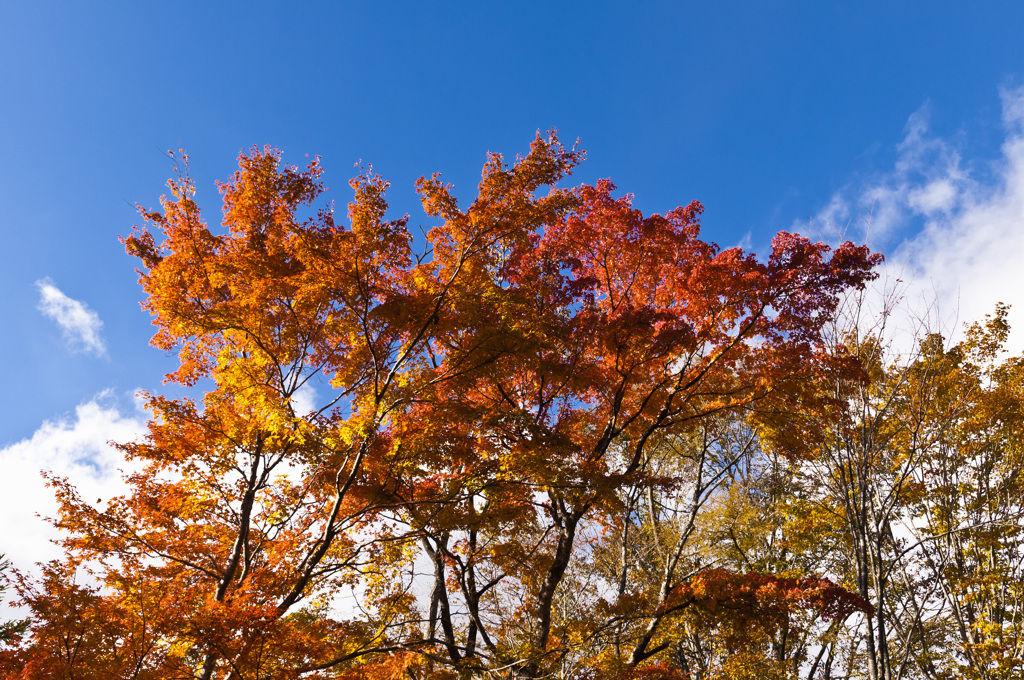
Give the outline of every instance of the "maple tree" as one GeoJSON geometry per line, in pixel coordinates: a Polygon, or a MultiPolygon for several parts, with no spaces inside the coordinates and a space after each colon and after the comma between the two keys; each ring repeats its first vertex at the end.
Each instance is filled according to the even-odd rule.
{"type": "MultiPolygon", "coordinates": [[[[570,189],[558,186],[583,157],[550,134],[511,164],[491,153],[473,204],[463,209],[438,175],[419,180],[425,214],[437,221],[417,253],[405,218],[387,219],[386,182],[369,171],[355,178],[347,225],[316,203],[323,191],[318,159],[301,169],[284,165],[273,148],[240,156],[238,173],[222,186],[223,227],[212,230],[202,217],[187,174],[170,181],[171,194],[124,243],[141,262],[140,278],[157,330],[152,343],[180,358],[169,380],[206,391],[201,401],[147,394],[152,419],[145,440],[119,446],[135,466],[127,494],[96,507],[78,496],[72,480],[54,479],[67,558],[17,586],[33,617],[26,640],[2,657],[9,677],[231,678],[544,676],[572,671],[576,677],[638,677],[689,673],[671,656],[688,629],[698,627],[754,665],[772,648],[793,664],[803,657],[778,636],[818,618],[841,620],[868,607],[864,600],[811,573],[776,574],[693,565],[686,557],[697,515],[745,456],[721,444],[740,421],[799,460],[814,453],[792,412],[827,413],[836,400],[814,388],[825,376],[862,374],[856,359],[824,351],[824,331],[843,291],[863,286],[879,257],[849,243],[832,248],[780,232],[767,259],[700,240],[700,203],[646,217],[607,180],[570,189]],[[306,412],[303,389],[326,381],[329,396],[306,412]],[[657,546],[657,557],[637,560],[637,536],[657,546]]],[[[715,671],[735,676],[735,659],[715,671]]]]}

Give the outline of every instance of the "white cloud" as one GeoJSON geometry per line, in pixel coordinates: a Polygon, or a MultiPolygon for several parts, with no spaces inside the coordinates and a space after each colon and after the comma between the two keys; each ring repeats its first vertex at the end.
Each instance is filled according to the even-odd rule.
{"type": "Polygon", "coordinates": [[[106,350],[104,342],[100,334],[102,323],[97,313],[90,309],[83,303],[66,296],[48,277],[35,282],[41,294],[37,308],[46,316],[54,320],[61,328],[65,336],[73,346],[98,356],[105,354],[106,350]]]}
{"type": "Polygon", "coordinates": [[[70,478],[86,501],[107,500],[123,492],[124,487],[118,467],[124,467],[124,458],[108,441],[126,442],[134,440],[145,431],[145,420],[139,417],[124,415],[112,404],[108,392],[76,407],[74,417],[44,422],[32,436],[0,450],[0,538],[0,550],[20,569],[30,569],[34,563],[56,558],[61,552],[52,542],[57,536],[56,530],[42,518],[56,515],[57,506],[52,490],[47,488],[40,473],[44,471],[70,478]]]}
{"type": "Polygon", "coordinates": [[[915,211],[925,215],[931,215],[938,212],[947,213],[954,207],[958,194],[957,189],[948,178],[939,178],[922,187],[918,187],[910,190],[907,196],[908,205],[915,211]]]}
{"type": "Polygon", "coordinates": [[[753,247],[753,236],[752,231],[748,230],[739,242],[734,246],[744,250],[745,251],[750,251],[753,247]]]}
{"type": "Polygon", "coordinates": [[[292,406],[297,416],[304,416],[311,413],[317,409],[317,404],[318,396],[314,387],[307,381],[297,390],[293,394],[291,398],[292,406]]]}
{"type": "Polygon", "coordinates": [[[958,148],[964,145],[932,135],[928,125],[928,104],[909,117],[903,141],[897,146],[898,158],[892,170],[835,194],[814,220],[845,232],[846,237],[863,239],[887,254],[887,275],[908,282],[904,297],[920,310],[922,303],[929,308],[933,323],[948,335],[955,334],[961,324],[982,319],[1000,301],[1011,304],[1011,349],[1017,353],[1024,349],[1024,120],[1024,88],[1002,91],[1004,138],[1000,157],[992,161],[977,160],[965,163],[958,148]]]}

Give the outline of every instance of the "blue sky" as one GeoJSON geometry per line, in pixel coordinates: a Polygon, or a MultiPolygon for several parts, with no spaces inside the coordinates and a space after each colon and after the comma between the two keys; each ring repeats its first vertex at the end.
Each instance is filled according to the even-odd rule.
{"type": "Polygon", "coordinates": [[[213,181],[231,174],[238,152],[263,143],[279,146],[292,163],[319,153],[334,200],[344,205],[354,164],[362,159],[392,181],[391,206],[423,224],[412,182],[437,170],[470,197],[486,152],[523,153],[536,131],[556,127],[565,141],[579,138],[588,155],[575,180],[610,177],[647,212],[663,212],[696,198],[705,204],[705,238],[762,250],[780,228],[827,233],[834,225],[856,239],[868,238],[922,295],[932,294],[964,321],[1022,296],[1024,201],[1024,4],[1013,2],[702,2],[418,2],[81,3],[36,1],[0,5],[0,319],[1,418],[0,423],[0,496],[23,507],[0,528],[0,547],[23,564],[46,552],[12,545],[49,506],[36,474],[41,467],[79,476],[101,494],[114,489],[118,459],[102,442],[130,437],[144,422],[130,397],[138,387],[155,391],[174,360],[147,345],[151,330],[130,260],[116,240],[137,222],[134,202],[154,207],[172,170],[164,151],[186,147],[208,219],[220,214],[213,181]]]}

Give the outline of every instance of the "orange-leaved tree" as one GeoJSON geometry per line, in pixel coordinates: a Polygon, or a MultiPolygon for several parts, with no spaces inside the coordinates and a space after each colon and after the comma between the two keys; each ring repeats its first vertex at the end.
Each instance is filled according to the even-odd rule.
{"type": "MultiPolygon", "coordinates": [[[[425,639],[436,646],[435,658],[471,673],[502,669],[528,678],[552,673],[583,648],[592,660],[592,643],[613,627],[619,630],[617,647],[629,646],[617,663],[631,668],[649,661],[669,646],[660,633],[663,622],[681,609],[667,604],[686,579],[679,566],[679,546],[669,553],[651,582],[631,588],[596,581],[562,613],[558,613],[559,588],[574,565],[585,561],[594,546],[579,536],[620,521],[624,490],[638,484],[656,487],[678,485],[679,478],[653,476],[649,464],[658,442],[717,414],[744,409],[782,431],[781,412],[822,406],[810,385],[835,366],[820,350],[820,332],[843,288],[862,285],[875,259],[863,248],[845,244],[829,256],[828,248],[795,235],[779,234],[766,263],[738,249],[725,250],[699,239],[700,203],[648,218],[632,207],[629,197],[615,198],[610,181],[577,189],[578,202],[563,218],[541,224],[528,218],[482,256],[474,273],[480,278],[465,300],[465,322],[454,335],[438,337],[438,354],[485,344],[493,349],[494,360],[431,388],[396,421],[396,436],[408,452],[404,464],[388,476],[410,528],[420,535],[420,562],[433,565],[420,591],[429,594],[425,639]]],[[[443,186],[427,183],[447,224],[503,223],[510,217],[492,205],[510,172],[495,159],[486,169],[479,200],[462,212],[443,186]]]]}
{"type": "MultiPolygon", "coordinates": [[[[404,218],[388,220],[384,181],[370,173],[356,177],[346,225],[336,221],[330,207],[313,208],[323,189],[317,160],[304,169],[284,165],[275,149],[256,150],[240,157],[240,169],[222,188],[224,211],[220,229],[204,222],[187,175],[170,182],[171,195],[124,244],[142,263],[140,276],[157,329],[153,344],[180,357],[170,380],[206,390],[201,402],[149,395],[149,435],[120,448],[134,464],[126,494],[98,508],[78,497],[72,480],[54,479],[68,559],[48,566],[43,580],[20,588],[34,621],[22,645],[4,656],[10,677],[83,677],[87,666],[115,678],[453,677],[490,673],[533,678],[560,670],[615,629],[618,654],[593,656],[586,673],[633,674],[660,667],[675,618],[692,608],[718,612],[679,565],[679,550],[669,551],[653,575],[623,575],[623,587],[571,578],[623,520],[628,488],[677,488],[679,476],[655,474],[650,465],[657,444],[716,416],[740,411],[786,437],[785,411],[828,406],[811,387],[822,372],[858,368],[821,351],[821,330],[843,289],[862,286],[878,257],[847,242],[834,250],[791,233],[777,236],[767,260],[699,239],[701,204],[645,217],[607,181],[565,190],[557,185],[582,158],[552,136],[536,138],[529,154],[510,164],[491,154],[474,203],[463,209],[437,175],[418,183],[425,212],[438,220],[416,252],[404,218]],[[320,379],[330,385],[310,409],[306,387],[320,379]],[[74,636],[76,655],[55,651],[74,636]],[[576,598],[564,607],[571,581],[576,598]]],[[[822,581],[770,582],[755,574],[720,601],[748,603],[737,610],[782,612],[780,601],[820,604],[822,581]]]]}

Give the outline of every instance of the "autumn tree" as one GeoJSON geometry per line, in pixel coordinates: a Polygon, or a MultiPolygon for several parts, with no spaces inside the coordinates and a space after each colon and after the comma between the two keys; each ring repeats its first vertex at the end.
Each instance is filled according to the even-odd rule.
{"type": "Polygon", "coordinates": [[[1024,499],[1024,460],[1021,447],[1024,422],[1024,365],[1019,357],[1003,359],[1000,355],[1009,334],[1005,305],[999,305],[985,323],[972,323],[963,342],[947,349],[933,337],[925,348],[942,369],[943,389],[922,420],[941,423],[941,428],[915,468],[904,500],[918,561],[912,586],[918,593],[929,593],[939,613],[921,625],[916,661],[933,678],[954,676],[990,680],[1017,677],[1024,668],[1024,499]],[[942,417],[953,411],[957,418],[942,417]]]}
{"type": "MultiPolygon", "coordinates": [[[[760,677],[827,677],[835,660],[835,647],[849,631],[850,624],[870,609],[866,600],[846,599],[846,589],[855,590],[851,577],[844,528],[833,508],[823,507],[817,488],[806,484],[799,471],[805,460],[789,458],[766,446],[755,428],[739,423],[733,425],[734,435],[720,444],[726,451],[743,452],[743,457],[722,478],[717,491],[708,499],[702,516],[697,518],[690,561],[691,570],[710,563],[741,573],[769,574],[785,579],[830,578],[830,597],[847,604],[822,617],[824,610],[808,606],[790,608],[786,616],[766,617],[768,631],[762,630],[757,664],[746,666],[760,677]]],[[[698,677],[716,663],[739,662],[736,658],[720,659],[723,647],[727,649],[720,630],[690,623],[676,653],[698,677]]],[[[725,677],[735,676],[740,670],[734,666],[725,677]]]]}
{"type": "MultiPolygon", "coordinates": [[[[490,154],[475,200],[464,209],[437,175],[419,181],[424,212],[436,222],[416,252],[405,218],[388,219],[384,180],[368,172],[355,179],[346,225],[317,202],[323,191],[318,160],[303,169],[282,165],[280,152],[264,148],[239,157],[239,171],[221,187],[224,210],[219,229],[204,221],[187,174],[170,181],[171,194],[124,243],[141,262],[140,278],[157,330],[153,344],[180,357],[168,380],[205,392],[201,400],[147,395],[152,418],[145,440],[120,445],[138,471],[128,475],[129,493],[98,507],[77,496],[72,480],[53,479],[68,558],[21,592],[35,619],[10,677],[80,677],[87,666],[123,678],[462,677],[478,676],[539,677],[576,667],[575,678],[669,672],[675,637],[686,622],[727,631],[747,630],[768,639],[798,610],[839,618],[864,604],[829,582],[812,577],[688,569],[683,559],[688,534],[664,523],[664,499],[674,495],[698,510],[741,452],[691,453],[669,464],[661,451],[673,441],[696,441],[715,419],[734,414],[792,444],[801,436],[786,413],[827,409],[831,397],[812,388],[826,375],[859,374],[857,361],[825,352],[823,331],[843,291],[864,285],[878,257],[848,242],[836,248],[780,232],[767,259],[700,240],[700,203],[646,217],[608,181],[568,189],[558,186],[583,156],[551,136],[536,138],[529,154],[510,163],[490,154]],[[627,556],[603,578],[588,578],[607,540],[620,542],[627,556]],[[643,563],[631,558],[629,533],[642,525],[661,552],[643,563]],[[305,413],[300,392],[318,379],[330,384],[327,396],[305,413]],[[77,655],[59,655],[52,641],[73,639],[77,655]]],[[[794,444],[795,459],[814,452],[794,444]]]]}
{"type": "Polygon", "coordinates": [[[824,418],[806,412],[794,417],[806,420],[804,444],[816,447],[816,453],[793,467],[788,482],[801,488],[807,512],[827,519],[819,536],[837,559],[829,572],[871,602],[874,610],[823,651],[825,661],[841,660],[847,676],[876,679],[970,677],[1012,677],[1017,641],[1014,614],[1005,619],[1000,608],[984,605],[964,617],[963,599],[996,597],[1014,611],[1015,585],[1021,576],[1016,535],[1022,519],[1013,490],[1020,468],[1012,433],[1020,427],[1021,394],[1014,382],[1019,359],[996,360],[1008,334],[1003,306],[986,325],[973,324],[962,342],[954,345],[924,325],[897,344],[892,327],[898,291],[889,293],[877,314],[868,314],[865,295],[852,294],[836,318],[830,345],[833,354],[855,356],[865,370],[860,378],[840,374],[824,382],[836,397],[824,418]],[[958,563],[975,576],[954,585],[958,563]],[[968,583],[987,583],[974,596],[968,583]],[[977,551],[978,542],[987,546],[987,562],[977,551]]]}
{"type": "MultiPolygon", "coordinates": [[[[616,616],[579,612],[570,620],[559,620],[554,609],[556,594],[571,565],[587,548],[576,543],[581,528],[619,511],[622,488],[644,478],[648,484],[671,483],[650,478],[648,464],[654,442],[717,413],[758,405],[773,413],[785,399],[812,396],[796,394],[821,366],[817,352],[820,330],[841,290],[861,283],[871,263],[866,250],[845,244],[830,259],[827,247],[792,235],[780,234],[766,263],[736,249],[725,251],[698,239],[700,204],[645,218],[626,198],[614,198],[609,181],[577,190],[578,204],[563,219],[513,232],[489,253],[470,303],[474,319],[451,343],[503,342],[501,354],[481,369],[439,386],[437,396],[417,403],[407,413],[400,436],[416,466],[396,492],[408,501],[411,528],[423,533],[426,557],[436,565],[429,627],[443,633],[441,653],[459,667],[509,668],[526,677],[538,675],[616,616]],[[415,501],[432,510],[439,504],[417,494],[437,488],[451,513],[419,515],[415,501]],[[450,579],[458,583],[458,615],[442,585],[450,579]]],[[[628,663],[635,666],[654,656],[651,643],[682,576],[672,564],[651,597],[628,663]]],[[[452,208],[442,215],[448,223],[477,223],[505,217],[480,199],[465,212],[452,208]]],[[[492,160],[480,190],[483,197],[507,171],[492,160]]],[[[448,193],[436,187],[444,206],[455,204],[448,193]]],[[[634,593],[623,594],[635,608],[642,604],[634,593]]]]}

